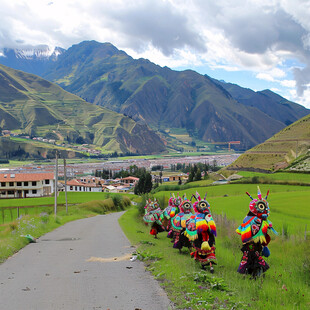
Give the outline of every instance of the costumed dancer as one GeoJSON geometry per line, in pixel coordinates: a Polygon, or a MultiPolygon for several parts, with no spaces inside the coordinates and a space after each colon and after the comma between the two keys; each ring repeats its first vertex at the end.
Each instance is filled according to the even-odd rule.
{"type": "Polygon", "coordinates": [[[272,224],[268,219],[270,212],[269,205],[267,200],[269,189],[264,199],[258,186],[258,199],[254,199],[247,191],[246,194],[250,197],[251,201],[249,205],[250,210],[244,219],[242,224],[238,227],[236,231],[241,237],[243,245],[241,249],[243,253],[242,259],[237,271],[242,274],[250,274],[254,279],[269,269],[269,266],[262,256],[269,257],[270,252],[267,246],[271,240],[267,230],[271,229],[276,235],[278,233],[273,229],[272,224]]]}
{"type": "Polygon", "coordinates": [[[144,222],[147,224],[151,224],[151,228],[150,233],[152,235],[157,239],[157,235],[159,232],[163,232],[165,229],[161,221],[161,216],[162,212],[156,199],[155,199],[153,203],[150,198],[145,207],[145,214],[143,217],[144,222]]]}
{"type": "Polygon", "coordinates": [[[191,201],[184,197],[183,201],[180,205],[180,211],[175,217],[171,219],[171,224],[173,232],[173,239],[174,243],[173,248],[179,249],[180,253],[182,251],[181,250],[184,246],[189,248],[190,249],[192,248],[192,244],[186,236],[184,235],[188,221],[194,214],[195,213],[191,201]]]}
{"type": "Polygon", "coordinates": [[[197,200],[193,207],[196,213],[194,217],[193,215],[188,221],[185,234],[188,239],[193,242],[194,250],[191,255],[195,260],[200,262],[203,270],[208,266],[210,267],[210,272],[213,273],[215,268],[212,266],[216,264],[215,248],[216,226],[211,214],[210,205],[206,199],[207,192],[202,200],[198,192],[196,192],[196,195],[193,195],[197,200]]]}
{"type": "Polygon", "coordinates": [[[167,237],[172,238],[173,236],[173,231],[171,227],[171,220],[175,215],[179,213],[180,209],[179,208],[180,202],[181,204],[181,199],[178,194],[178,199],[175,198],[175,195],[170,193],[170,197],[168,202],[168,206],[166,207],[162,213],[162,222],[165,228],[168,233],[167,237]]]}

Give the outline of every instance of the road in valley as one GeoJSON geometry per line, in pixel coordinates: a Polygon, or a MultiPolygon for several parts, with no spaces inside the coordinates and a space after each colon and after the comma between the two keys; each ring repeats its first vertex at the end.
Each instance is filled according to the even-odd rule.
{"type": "Polygon", "coordinates": [[[114,213],[106,215],[101,215],[68,223],[45,235],[38,239],[37,243],[31,243],[0,265],[0,310],[48,310],[52,309],[77,310],[88,309],[133,310],[137,309],[148,310],[164,310],[173,308],[172,304],[167,297],[164,291],[145,269],[143,263],[139,261],[130,261],[131,254],[134,250],[118,224],[118,219],[122,213],[114,213]]]}

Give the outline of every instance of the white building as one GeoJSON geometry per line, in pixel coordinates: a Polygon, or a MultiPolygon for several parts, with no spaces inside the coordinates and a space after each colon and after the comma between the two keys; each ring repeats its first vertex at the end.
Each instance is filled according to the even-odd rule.
{"type": "Polygon", "coordinates": [[[67,191],[79,192],[103,192],[102,187],[100,184],[92,183],[85,183],[75,179],[74,179],[67,182],[67,191]]]}
{"type": "Polygon", "coordinates": [[[0,173],[0,198],[18,198],[37,197],[50,196],[54,191],[54,173],[0,173]]]}

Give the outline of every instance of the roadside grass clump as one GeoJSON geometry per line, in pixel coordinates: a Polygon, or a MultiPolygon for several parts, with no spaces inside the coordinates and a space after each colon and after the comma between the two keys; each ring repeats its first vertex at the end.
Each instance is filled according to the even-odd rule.
{"type": "MultiPolygon", "coordinates": [[[[158,254],[155,254],[150,251],[140,251],[138,250],[133,254],[138,256],[137,257],[137,258],[142,261],[157,261],[163,258],[162,257],[162,256],[157,253],[158,254]]],[[[149,244],[150,246],[150,243],[149,244]]]]}
{"type": "Polygon", "coordinates": [[[40,212],[40,218],[42,222],[42,224],[46,224],[48,223],[50,219],[50,215],[46,212],[42,212],[41,214],[40,212]]]}
{"type": "Polygon", "coordinates": [[[98,200],[86,202],[81,204],[80,207],[95,213],[102,214],[103,214],[114,211],[120,211],[124,210],[131,205],[131,202],[129,198],[124,196],[119,195],[117,196],[112,196],[103,200],[98,200]]]}
{"type": "Polygon", "coordinates": [[[18,228],[18,224],[17,221],[12,221],[14,222],[9,223],[9,227],[11,231],[13,231],[17,229],[18,228]]]}
{"type": "Polygon", "coordinates": [[[200,289],[221,290],[219,291],[228,291],[228,288],[226,283],[225,283],[223,278],[215,277],[217,276],[212,276],[204,271],[198,271],[200,272],[195,272],[191,274],[186,274],[185,279],[191,279],[196,282],[199,286],[200,289]]]}

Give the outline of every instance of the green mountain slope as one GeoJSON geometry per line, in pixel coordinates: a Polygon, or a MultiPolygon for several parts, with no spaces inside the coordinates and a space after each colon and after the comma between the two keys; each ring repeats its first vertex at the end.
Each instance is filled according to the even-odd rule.
{"type": "Polygon", "coordinates": [[[145,125],[138,124],[133,120],[123,115],[89,103],[76,96],[69,93],[58,86],[34,75],[19,71],[0,65],[0,128],[35,137],[52,138],[62,142],[82,142],[91,144],[105,152],[128,152],[148,154],[164,151],[165,147],[161,139],[145,125]]]}
{"type": "MultiPolygon", "coordinates": [[[[222,82],[214,80],[222,86],[226,90],[231,94],[234,99],[243,104],[247,106],[255,107],[259,109],[271,117],[281,122],[287,126],[294,122],[296,120],[306,115],[307,111],[303,106],[299,105],[288,100],[269,90],[259,91],[256,92],[250,89],[244,88],[239,86],[235,84],[222,82]]],[[[308,113],[310,112],[308,109],[308,113]]]]}
{"type": "Polygon", "coordinates": [[[275,170],[288,168],[292,170],[310,171],[310,114],[285,128],[275,135],[263,143],[249,150],[238,158],[228,169],[261,169],[275,171],[275,170]]]}
{"type": "Polygon", "coordinates": [[[272,92],[261,94],[266,100],[253,103],[237,99],[228,92],[221,84],[210,78],[189,70],[180,72],[158,66],[145,59],[135,60],[109,43],[102,44],[94,41],[74,45],[62,54],[49,70],[45,73],[44,77],[58,84],[68,91],[96,104],[130,116],[135,120],[143,122],[164,135],[175,129],[184,128],[186,133],[193,138],[207,142],[225,142],[233,140],[241,141],[240,149],[246,149],[264,141],[287,125],[308,114],[309,110],[294,103],[279,103],[272,92]]]}

